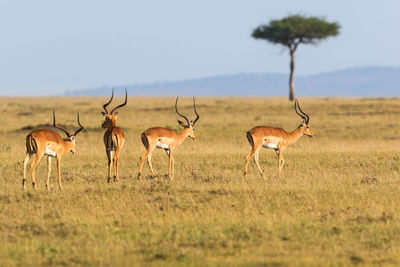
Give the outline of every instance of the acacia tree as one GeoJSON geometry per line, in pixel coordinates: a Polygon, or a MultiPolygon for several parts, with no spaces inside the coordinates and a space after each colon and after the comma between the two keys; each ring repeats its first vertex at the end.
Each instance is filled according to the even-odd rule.
{"type": "Polygon", "coordinates": [[[254,30],[252,34],[255,39],[263,39],[274,44],[280,44],[289,48],[290,56],[290,73],[289,86],[290,88],[289,98],[292,102],[295,98],[294,89],[295,52],[299,44],[317,44],[317,42],[331,36],[335,36],[339,34],[340,25],[335,22],[327,22],[324,18],[312,17],[306,17],[299,15],[292,15],[279,20],[272,20],[266,25],[261,25],[254,30]]]}

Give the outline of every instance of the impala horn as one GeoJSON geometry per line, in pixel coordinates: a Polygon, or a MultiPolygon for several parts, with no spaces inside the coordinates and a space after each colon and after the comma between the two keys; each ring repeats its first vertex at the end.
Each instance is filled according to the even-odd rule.
{"type": "Polygon", "coordinates": [[[196,115],[197,116],[195,120],[194,120],[192,125],[194,126],[197,121],[198,121],[200,117],[197,112],[196,107],[195,99],[193,95],[193,102],[194,104],[193,108],[194,106],[194,111],[196,115]]]}
{"type": "Polygon", "coordinates": [[[175,104],[175,109],[177,114],[186,120],[186,121],[189,127],[191,125],[190,120],[185,116],[178,111],[177,105],[179,97],[180,96],[177,96],[175,104]]]}
{"type": "Polygon", "coordinates": [[[111,114],[113,114],[113,112],[122,107],[126,105],[127,103],[127,97],[128,97],[127,93],[127,89],[125,87],[125,90],[126,94],[124,103],[119,105],[113,109],[110,113],[111,114]]]}
{"type": "Polygon", "coordinates": [[[81,131],[84,129],[82,125],[80,124],[79,115],[79,111],[77,114],[77,119],[78,125],[81,127],[76,131],[75,131],[73,135],[75,136],[81,131]]]}
{"type": "Polygon", "coordinates": [[[103,105],[104,111],[105,109],[106,114],[109,114],[106,108],[111,102],[113,100],[114,94],[114,87],[112,90],[112,95],[109,101],[103,105]]]}
{"type": "Polygon", "coordinates": [[[71,137],[71,134],[64,128],[60,126],[57,126],[56,124],[55,113],[55,109],[53,109],[53,127],[63,131],[68,137],[71,137]]]}
{"type": "Polygon", "coordinates": [[[297,99],[295,101],[295,110],[298,115],[306,122],[304,123],[309,123],[309,119],[310,119],[307,113],[303,112],[301,109],[297,99]]]}

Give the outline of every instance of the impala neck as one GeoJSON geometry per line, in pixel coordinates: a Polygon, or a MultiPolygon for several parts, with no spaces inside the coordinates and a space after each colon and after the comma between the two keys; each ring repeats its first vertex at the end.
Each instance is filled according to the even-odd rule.
{"type": "Polygon", "coordinates": [[[290,137],[291,137],[288,141],[288,145],[290,145],[298,141],[298,139],[304,135],[304,127],[301,123],[296,129],[289,133],[290,137]]]}
{"type": "Polygon", "coordinates": [[[109,127],[109,128],[116,127],[117,127],[117,121],[115,117],[114,117],[112,118],[111,119],[112,123],[109,127]]]}
{"type": "Polygon", "coordinates": [[[69,151],[74,150],[75,145],[72,141],[68,140],[64,140],[64,147],[63,154],[67,154],[69,151]]]}
{"type": "Polygon", "coordinates": [[[178,139],[178,145],[182,143],[183,143],[183,142],[186,138],[187,137],[188,137],[190,130],[190,128],[185,128],[180,132],[178,134],[179,138],[178,139]]]}

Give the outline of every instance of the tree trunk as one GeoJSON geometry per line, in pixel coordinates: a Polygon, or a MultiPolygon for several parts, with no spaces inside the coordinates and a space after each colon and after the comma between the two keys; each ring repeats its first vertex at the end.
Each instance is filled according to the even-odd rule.
{"type": "Polygon", "coordinates": [[[290,89],[289,96],[289,100],[292,101],[295,99],[295,95],[294,91],[295,85],[294,79],[295,61],[295,49],[290,49],[290,76],[289,85],[290,89]]]}

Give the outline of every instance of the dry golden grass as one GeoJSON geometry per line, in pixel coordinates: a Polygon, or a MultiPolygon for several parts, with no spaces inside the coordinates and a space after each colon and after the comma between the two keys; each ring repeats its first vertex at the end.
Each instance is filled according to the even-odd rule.
{"type": "MultiPolygon", "coordinates": [[[[310,114],[312,128],[318,137],[311,139],[305,136],[285,151],[285,161],[282,179],[276,179],[277,161],[274,151],[264,149],[259,156],[267,178],[263,181],[252,161],[250,165],[248,181],[243,180],[244,156],[251,150],[244,133],[255,125],[270,125],[292,130],[299,124],[299,118],[294,112],[292,103],[283,98],[197,98],[198,108],[201,118],[196,126],[197,140],[186,140],[175,152],[176,177],[172,182],[166,178],[168,161],[164,151],[156,151],[153,156],[153,165],[158,175],[152,178],[148,166],[144,166],[144,182],[136,180],[139,158],[145,150],[140,140],[140,133],[151,126],[161,126],[179,129],[173,107],[174,98],[134,98],[128,99],[128,106],[119,111],[119,125],[124,129],[127,141],[121,155],[120,184],[106,184],[106,157],[102,141],[101,116],[101,105],[107,98],[0,98],[1,115],[0,144],[0,265],[194,265],[252,265],[281,266],[374,264],[400,265],[400,175],[400,99],[301,99],[301,107],[310,114]],[[25,136],[30,132],[29,127],[51,123],[53,107],[57,107],[57,121],[75,130],[77,110],[86,130],[77,136],[78,154],[65,156],[62,161],[63,191],[58,190],[54,160],[50,193],[45,190],[46,163],[43,159],[37,169],[37,191],[31,189],[29,176],[26,191],[21,191],[22,163],[25,152],[25,136]]],[[[181,104],[183,113],[192,114],[191,99],[183,98],[181,104]]]]}

